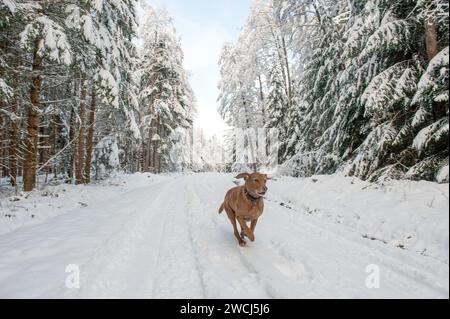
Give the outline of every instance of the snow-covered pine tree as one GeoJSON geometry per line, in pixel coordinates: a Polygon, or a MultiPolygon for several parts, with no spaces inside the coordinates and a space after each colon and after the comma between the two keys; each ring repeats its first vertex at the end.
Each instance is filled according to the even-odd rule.
{"type": "Polygon", "coordinates": [[[309,175],[320,171],[329,172],[336,168],[339,162],[332,150],[332,138],[324,138],[324,143],[318,142],[322,135],[331,124],[335,105],[335,98],[338,88],[335,84],[338,73],[343,68],[339,65],[343,62],[337,59],[342,49],[342,32],[347,18],[345,14],[347,8],[342,1],[282,1],[277,5],[280,18],[284,25],[283,30],[287,37],[292,38],[292,49],[296,58],[294,69],[294,81],[297,83],[293,98],[293,106],[288,109],[286,116],[288,120],[286,148],[280,159],[285,162],[285,167],[295,175],[309,175]],[[319,144],[322,148],[318,148],[319,144]]]}
{"type": "MultiPolygon", "coordinates": [[[[437,64],[438,71],[443,77],[438,76],[436,89],[439,85],[448,86],[448,52],[445,63],[445,48],[440,62],[429,61],[428,44],[422,40],[427,38],[427,22],[422,18],[421,7],[409,2],[401,2],[393,4],[389,2],[379,2],[379,11],[385,14],[379,18],[379,26],[369,38],[365,49],[360,52],[360,59],[374,59],[381,59],[376,72],[370,81],[361,97],[361,101],[365,108],[365,117],[369,119],[369,126],[371,130],[357,151],[357,155],[350,167],[357,176],[373,180],[388,178],[405,178],[433,180],[443,166],[448,165],[448,107],[439,104],[429,92],[428,98],[420,99],[420,88],[428,73],[437,64]],[[426,145],[430,147],[428,152],[421,148],[426,145]],[[438,111],[431,116],[426,116],[433,113],[433,108],[438,111]],[[426,142],[428,134],[431,143],[426,142]]],[[[439,40],[448,46],[448,30],[447,37],[439,40]]],[[[443,92],[446,90],[441,88],[436,90],[443,92]]],[[[438,39],[434,45],[438,46],[438,39]]]]}
{"type": "MultiPolygon", "coordinates": [[[[78,5],[68,5],[67,10],[71,13],[66,23],[78,32],[81,36],[73,38],[75,42],[73,47],[78,49],[77,57],[79,61],[76,65],[80,70],[81,78],[90,83],[90,90],[86,88],[87,83],[81,83],[83,96],[90,94],[89,113],[86,109],[86,99],[80,101],[81,126],[79,130],[76,178],[77,182],[89,183],[91,174],[91,161],[94,142],[94,133],[97,128],[97,136],[114,135],[127,130],[126,124],[130,124],[131,132],[135,121],[133,109],[133,82],[131,78],[133,70],[133,62],[135,58],[135,51],[132,39],[136,33],[136,16],[135,9],[136,1],[96,1],[92,0],[78,5]],[[102,125],[96,124],[96,116],[98,112],[102,120],[102,125]],[[88,113],[89,120],[85,119],[88,113]]],[[[131,136],[138,139],[136,130],[131,136]]]]}
{"type": "Polygon", "coordinates": [[[72,1],[39,1],[19,0],[11,1],[1,0],[1,44],[2,102],[1,113],[8,130],[1,137],[1,143],[9,146],[1,148],[0,160],[4,176],[9,176],[12,184],[25,173],[25,189],[29,190],[35,186],[34,176],[43,175],[52,179],[66,175],[74,176],[77,171],[78,182],[89,182],[91,154],[95,141],[109,134],[117,134],[119,146],[122,136],[139,138],[138,134],[132,134],[136,105],[134,81],[128,81],[133,74],[135,50],[132,40],[136,30],[134,0],[72,1]],[[7,87],[9,92],[8,100],[4,93],[7,87]],[[22,157],[27,157],[28,161],[21,162],[22,157]],[[28,119],[26,124],[21,118],[28,119]],[[34,67],[37,72],[30,72],[34,67]]]}
{"type": "Polygon", "coordinates": [[[170,150],[173,145],[171,135],[176,128],[191,129],[195,112],[195,103],[193,93],[188,80],[188,76],[183,67],[183,54],[172,20],[166,11],[147,7],[141,29],[141,35],[143,42],[143,46],[140,51],[140,61],[138,66],[140,77],[140,91],[139,98],[141,118],[141,131],[144,141],[145,154],[143,167],[145,171],[151,170],[155,172],[160,172],[170,167],[170,150]]]}
{"type": "Polygon", "coordinates": [[[23,5],[25,21],[25,25],[24,29],[20,34],[20,41],[22,46],[32,57],[32,71],[30,93],[29,91],[30,101],[27,107],[27,136],[24,141],[25,143],[23,177],[24,191],[29,191],[35,188],[37,169],[38,169],[40,118],[42,111],[41,91],[42,87],[42,71],[43,63],[51,61],[68,65],[72,62],[71,47],[64,27],[65,7],[65,3],[46,1],[39,1],[27,6],[23,5]]]}
{"type": "Polygon", "coordinates": [[[23,110],[19,106],[22,101],[22,94],[18,93],[24,89],[20,82],[23,80],[22,75],[17,72],[21,63],[23,53],[19,45],[19,38],[16,31],[21,23],[23,11],[19,9],[16,2],[8,1],[0,1],[0,128],[0,170],[1,176],[10,177],[10,182],[12,186],[17,187],[17,178],[19,166],[19,159],[23,155],[19,148],[20,142],[20,133],[22,114],[23,110]]]}
{"type": "MultiPolygon", "coordinates": [[[[238,41],[234,44],[226,44],[223,49],[220,64],[222,78],[219,84],[220,93],[219,100],[219,111],[231,127],[249,132],[241,136],[235,136],[235,138],[243,138],[244,148],[248,154],[244,154],[244,158],[234,158],[241,164],[250,162],[252,168],[239,165],[234,167],[238,170],[247,169],[257,170],[261,164],[256,155],[259,146],[256,140],[256,128],[269,128],[268,119],[274,124],[276,114],[272,112],[272,119],[269,119],[271,110],[267,100],[269,92],[285,95],[276,97],[272,94],[271,99],[283,99],[287,105],[291,103],[293,89],[287,48],[285,39],[282,35],[279,23],[276,17],[273,1],[259,0],[253,3],[248,19],[240,34],[238,41]],[[278,82],[277,93],[271,90],[269,81],[278,82]]],[[[279,103],[272,100],[270,103],[279,103]]]]}
{"type": "MultiPolygon", "coordinates": [[[[124,169],[134,171],[131,164],[133,160],[137,160],[140,140],[140,134],[137,123],[138,109],[138,84],[134,75],[137,65],[137,52],[133,40],[137,35],[136,0],[104,1],[94,1],[93,5],[99,14],[95,15],[100,32],[98,36],[102,37],[102,29],[106,30],[109,39],[104,39],[108,54],[99,56],[97,67],[99,71],[93,79],[92,98],[95,93],[100,101],[98,116],[100,120],[96,126],[98,139],[109,138],[117,141],[120,150],[119,155],[124,169]]],[[[89,178],[89,162],[87,158],[85,178],[89,178]]],[[[95,143],[91,135],[88,142],[91,146],[95,143]]],[[[95,105],[91,104],[91,113],[96,110],[95,105]]],[[[92,119],[90,123],[96,123],[92,119]]]]}
{"type": "Polygon", "coordinates": [[[364,179],[375,180],[390,178],[403,178],[448,180],[448,57],[448,1],[442,0],[389,1],[385,0],[352,0],[348,1],[308,0],[260,0],[254,2],[248,21],[237,43],[225,48],[221,64],[222,73],[221,90],[221,114],[230,122],[234,117],[242,119],[243,101],[252,101],[256,79],[245,76],[250,74],[248,61],[261,61],[260,66],[264,75],[265,110],[274,126],[283,134],[281,160],[288,172],[296,175],[327,174],[341,170],[364,179]],[[273,97],[274,92],[280,92],[280,81],[271,80],[277,61],[287,104],[283,122],[277,117],[280,113],[273,97]],[[269,104],[275,104],[274,108],[268,106],[268,92],[271,92],[269,104]]]}
{"type": "Polygon", "coordinates": [[[289,139],[287,132],[287,127],[289,126],[287,114],[289,108],[288,107],[287,96],[280,69],[276,64],[269,76],[268,82],[269,90],[265,104],[267,111],[267,115],[266,129],[270,129],[274,128],[278,130],[279,134],[278,137],[280,142],[279,149],[279,159],[286,151],[286,143],[289,139]]]}

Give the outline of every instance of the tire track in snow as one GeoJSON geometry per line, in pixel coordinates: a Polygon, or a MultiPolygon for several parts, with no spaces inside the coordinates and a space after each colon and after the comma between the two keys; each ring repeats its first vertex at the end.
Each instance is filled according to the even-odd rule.
{"type": "Polygon", "coordinates": [[[133,193],[136,199],[132,204],[133,209],[123,212],[124,216],[131,218],[121,228],[118,232],[114,234],[101,244],[101,249],[86,267],[82,274],[82,278],[86,278],[82,283],[78,297],[95,298],[114,298],[123,297],[127,298],[151,296],[151,289],[154,277],[151,272],[157,264],[163,227],[161,227],[165,222],[165,214],[161,216],[157,214],[163,204],[164,196],[167,196],[167,190],[174,181],[168,180],[151,187],[139,190],[139,194],[133,193]],[[153,198],[142,195],[149,194],[154,195],[156,190],[156,196],[153,198]],[[152,242],[157,243],[150,246],[152,242]],[[151,199],[150,207],[148,204],[151,199]]]}
{"type": "MultiPolygon", "coordinates": [[[[288,220],[290,225],[295,225],[307,235],[304,239],[298,238],[294,241],[276,240],[278,245],[292,245],[298,247],[289,251],[300,251],[309,262],[316,265],[313,278],[321,279],[317,286],[323,287],[330,286],[330,275],[334,275],[339,284],[350,291],[348,297],[374,297],[381,291],[367,289],[364,284],[366,274],[365,267],[370,264],[376,264],[381,268],[384,281],[384,292],[393,296],[411,296],[411,291],[416,291],[419,286],[422,294],[426,293],[432,296],[438,291],[443,295],[448,295],[448,289],[438,284],[438,278],[423,269],[420,272],[418,267],[423,268],[422,264],[424,260],[417,259],[416,255],[404,251],[400,251],[396,248],[365,241],[356,234],[333,224],[331,228],[327,223],[316,224],[313,217],[275,204],[269,204],[271,208],[280,212],[288,220]],[[400,262],[403,254],[413,258],[408,263],[400,262]],[[325,266],[334,260],[334,269],[325,266]],[[414,290],[411,286],[412,282],[416,282],[414,290]],[[419,263],[409,264],[416,259],[419,263]],[[388,253],[394,254],[395,258],[386,254],[388,253]],[[357,289],[349,289],[352,287],[360,287],[357,289]],[[315,242],[324,244],[320,245],[314,244],[315,242]],[[296,217],[293,211],[298,213],[296,217]],[[338,256],[335,252],[341,252],[338,256]],[[314,248],[314,253],[310,252],[314,248]],[[420,274],[420,278],[416,275],[420,274]]],[[[321,296],[330,294],[326,289],[321,296]]]]}
{"type": "MultiPolygon", "coordinates": [[[[72,232],[64,241],[68,251],[74,251],[74,256],[65,257],[66,263],[74,263],[80,267],[81,288],[74,290],[67,289],[63,284],[65,280],[61,280],[62,284],[43,293],[42,296],[52,296],[62,298],[96,297],[94,290],[99,290],[99,295],[106,297],[112,297],[112,290],[107,294],[108,287],[106,279],[102,284],[102,280],[113,267],[113,261],[118,252],[112,251],[118,247],[129,237],[129,232],[138,224],[137,220],[142,216],[142,206],[136,206],[140,201],[140,194],[150,191],[156,191],[167,181],[158,182],[123,193],[120,197],[115,200],[109,199],[99,202],[80,213],[76,212],[59,216],[59,220],[64,218],[65,224],[58,223],[59,228],[63,226],[72,232]],[[71,221],[81,224],[75,226],[76,232],[74,233],[71,221]],[[122,207],[129,207],[131,211],[124,211],[122,207]],[[98,239],[102,240],[98,242],[91,242],[98,239]],[[102,292],[100,286],[106,288],[102,292]],[[83,252],[78,251],[83,247],[83,252]]],[[[59,235],[65,229],[55,229],[59,235]]],[[[113,277],[109,281],[114,282],[115,278],[113,277]]]]}
{"type": "MultiPolygon", "coordinates": [[[[209,298],[268,298],[272,297],[261,283],[257,274],[247,267],[236,253],[237,245],[234,241],[234,237],[227,238],[223,236],[223,232],[219,230],[215,221],[217,217],[217,207],[213,208],[210,200],[202,201],[198,194],[204,192],[209,193],[208,189],[200,185],[198,176],[193,175],[188,178],[186,192],[186,197],[188,201],[187,209],[189,221],[189,230],[192,236],[193,252],[197,259],[202,278],[205,294],[209,298]]],[[[200,179],[206,178],[203,174],[200,179]]]]}
{"type": "MultiPolygon", "coordinates": [[[[343,245],[348,246],[350,251],[359,251],[359,254],[354,254],[342,255],[342,259],[346,260],[349,265],[357,261],[370,260],[371,262],[380,266],[385,271],[385,275],[389,276],[392,283],[400,287],[403,286],[406,290],[410,289],[411,280],[427,288],[430,293],[437,290],[444,295],[448,295],[448,289],[440,285],[439,281],[443,274],[437,276],[435,273],[428,271],[427,267],[423,267],[424,261],[429,257],[417,255],[414,251],[400,250],[396,246],[391,246],[376,242],[370,242],[360,237],[359,233],[350,229],[332,224],[331,225],[323,221],[318,225],[309,215],[303,214],[294,209],[301,218],[296,218],[285,208],[282,209],[293,224],[302,225],[307,228],[309,233],[314,234],[327,238],[329,242],[337,242],[343,245]],[[408,256],[409,263],[401,262],[403,256],[408,256]],[[391,274],[395,272],[395,276],[391,274]]],[[[431,263],[436,264],[443,263],[434,259],[431,263]]],[[[438,268],[433,267],[434,271],[438,268]]]]}
{"type": "MultiPolygon", "coordinates": [[[[339,295],[343,297],[370,298],[382,296],[398,297],[425,296],[432,297],[448,295],[448,286],[442,286],[437,280],[445,276],[432,276],[425,280],[428,264],[424,259],[413,258],[405,252],[371,245],[341,228],[334,226],[331,230],[325,225],[317,225],[307,216],[294,216],[291,210],[269,203],[256,231],[256,241],[239,250],[245,259],[241,262],[248,262],[247,267],[252,268],[260,277],[262,281],[270,284],[268,294],[280,297],[331,297],[339,295]],[[370,264],[380,265],[382,284],[380,289],[369,289],[364,285],[368,274],[365,267],[370,264]],[[287,283],[280,273],[291,279],[287,283]],[[414,266],[409,265],[409,261],[414,261],[414,266]]],[[[206,182],[207,195],[222,192],[217,186],[222,181],[226,182],[227,176],[215,175],[204,175],[205,180],[209,178],[212,183],[206,182]]],[[[232,234],[228,220],[226,220],[227,230],[232,234]]],[[[201,199],[207,201],[209,197],[201,199]]]]}
{"type": "MultiPolygon", "coordinates": [[[[300,296],[304,292],[303,287],[313,288],[310,272],[301,259],[295,259],[290,255],[282,251],[270,243],[267,231],[268,227],[265,227],[265,213],[261,218],[256,229],[256,242],[247,241],[247,246],[243,247],[237,246],[237,250],[242,263],[250,270],[258,276],[259,280],[264,286],[267,294],[273,298],[295,298],[300,296]]],[[[212,182],[207,178],[207,189],[217,188],[217,180],[212,182]]],[[[231,233],[232,235],[232,228],[227,217],[223,215],[231,233]]],[[[214,222],[218,225],[218,221],[215,218],[214,222]]],[[[234,234],[232,239],[235,241],[234,234]]],[[[220,193],[220,189],[216,190],[220,193]]],[[[213,177],[218,177],[218,174],[213,177]]]]}
{"type": "MultiPolygon", "coordinates": [[[[235,239],[228,218],[224,215],[217,216],[212,215],[211,221],[217,231],[223,234],[224,240],[229,241],[229,245],[233,245],[233,253],[245,268],[247,273],[257,281],[258,285],[262,287],[265,295],[270,298],[290,297],[290,298],[299,296],[300,288],[306,286],[311,287],[311,282],[309,274],[304,265],[300,260],[294,260],[287,255],[282,253],[273,246],[267,243],[267,240],[258,240],[253,243],[249,242],[247,247],[239,247],[235,239]]],[[[218,175],[210,175],[204,174],[198,180],[194,180],[195,187],[191,187],[197,191],[192,195],[198,205],[209,208],[214,212],[217,210],[212,208],[219,205],[221,200],[214,200],[222,195],[223,191],[221,183],[218,184],[218,175]],[[212,199],[210,194],[220,194],[212,199]],[[214,180],[210,179],[214,176],[214,180]]],[[[261,238],[265,237],[265,234],[261,233],[261,238]]]]}
{"type": "Polygon", "coordinates": [[[153,274],[156,280],[153,290],[152,296],[156,298],[205,298],[205,291],[196,254],[193,245],[189,227],[188,227],[185,196],[186,192],[186,184],[184,180],[178,179],[171,192],[182,196],[174,200],[173,198],[168,201],[166,205],[168,217],[168,222],[166,223],[161,250],[156,273],[153,274]]]}
{"type": "MultiPolygon", "coordinates": [[[[270,298],[276,298],[276,295],[274,294],[275,290],[268,281],[262,278],[261,274],[247,258],[243,254],[241,250],[243,249],[247,249],[247,247],[240,247],[236,242],[235,236],[232,231],[232,227],[227,216],[224,211],[219,217],[224,218],[229,227],[230,232],[227,232],[228,236],[231,232],[230,238],[235,245],[236,251],[240,261],[242,264],[255,279],[257,280],[258,284],[262,286],[266,295],[270,298]]],[[[217,188],[216,184],[212,185],[212,184],[209,180],[209,175],[206,178],[202,180],[204,188],[202,189],[207,190],[205,189],[211,190],[215,187],[217,188]]],[[[212,221],[216,228],[223,230],[217,218],[213,218],[212,221]]],[[[201,202],[201,198],[197,195],[196,197],[199,203],[201,202]]],[[[218,201],[217,207],[220,205],[220,201],[218,201]]],[[[202,201],[207,203],[207,200],[202,201]]],[[[219,191],[215,193],[221,193],[219,191]]],[[[202,194],[205,192],[201,192],[202,194]]]]}

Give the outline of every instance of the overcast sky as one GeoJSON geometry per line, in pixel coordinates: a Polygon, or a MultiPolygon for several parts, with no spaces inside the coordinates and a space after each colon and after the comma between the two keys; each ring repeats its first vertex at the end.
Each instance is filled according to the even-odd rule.
{"type": "Polygon", "coordinates": [[[235,41],[247,17],[250,5],[250,0],[146,0],[150,5],[166,9],[174,19],[174,23],[178,34],[181,38],[183,48],[185,55],[185,68],[191,73],[191,84],[196,95],[198,112],[195,125],[204,129],[205,134],[210,135],[214,134],[221,135],[226,128],[225,124],[217,113],[217,99],[218,93],[217,84],[220,78],[218,66],[218,62],[223,44],[227,41],[235,41]]]}

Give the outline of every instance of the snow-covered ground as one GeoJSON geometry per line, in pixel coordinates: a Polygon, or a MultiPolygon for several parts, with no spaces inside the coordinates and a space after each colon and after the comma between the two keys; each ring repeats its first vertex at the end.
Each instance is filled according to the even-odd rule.
{"type": "Polygon", "coordinates": [[[206,173],[200,174],[158,176],[146,174],[121,175],[96,185],[84,186],[63,185],[50,187],[24,196],[0,198],[0,297],[92,298],[96,297],[189,298],[376,298],[449,298],[449,185],[421,182],[394,182],[384,185],[371,184],[340,176],[318,176],[306,179],[282,178],[270,182],[265,211],[256,229],[256,241],[244,247],[238,247],[227,217],[216,213],[227,189],[234,186],[232,175],[206,173]],[[80,287],[74,289],[69,279],[75,279],[79,268],[80,287]]]}

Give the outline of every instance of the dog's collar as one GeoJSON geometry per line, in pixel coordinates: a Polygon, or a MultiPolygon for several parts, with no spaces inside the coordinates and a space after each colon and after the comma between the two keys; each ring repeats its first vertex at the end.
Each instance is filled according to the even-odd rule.
{"type": "Polygon", "coordinates": [[[259,201],[262,197],[260,197],[256,198],[251,195],[245,188],[244,190],[244,194],[245,192],[246,197],[250,202],[255,203],[259,201]]]}

